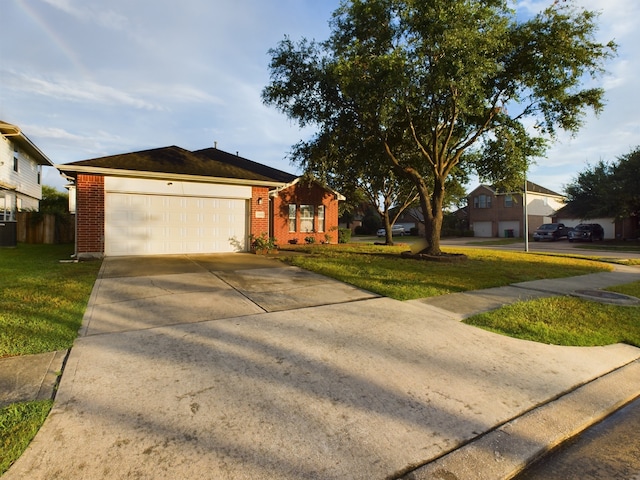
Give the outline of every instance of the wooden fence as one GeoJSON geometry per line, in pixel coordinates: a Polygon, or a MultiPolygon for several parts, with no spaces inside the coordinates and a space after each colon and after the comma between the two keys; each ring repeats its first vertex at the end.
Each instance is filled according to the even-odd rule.
{"type": "Polygon", "coordinates": [[[75,219],[73,215],[62,215],[44,214],[37,212],[17,212],[17,242],[36,244],[53,244],[72,243],[75,239],[75,219]]]}

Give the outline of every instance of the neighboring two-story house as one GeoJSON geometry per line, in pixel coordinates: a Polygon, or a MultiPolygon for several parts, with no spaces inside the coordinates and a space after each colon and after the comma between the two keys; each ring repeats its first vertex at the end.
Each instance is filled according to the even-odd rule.
{"type": "Polygon", "coordinates": [[[23,210],[39,210],[39,202],[42,197],[42,166],[54,166],[50,159],[22,132],[18,126],[7,123],[0,120],[0,226],[0,245],[8,243],[15,244],[16,212],[23,210]]]}
{"type": "MultiPolygon", "coordinates": [[[[523,237],[524,227],[523,191],[502,192],[492,186],[480,185],[468,195],[468,212],[469,224],[476,237],[523,237]]],[[[555,212],[564,206],[565,200],[562,195],[528,181],[526,197],[529,233],[533,232],[540,224],[552,222],[555,212]]]]}

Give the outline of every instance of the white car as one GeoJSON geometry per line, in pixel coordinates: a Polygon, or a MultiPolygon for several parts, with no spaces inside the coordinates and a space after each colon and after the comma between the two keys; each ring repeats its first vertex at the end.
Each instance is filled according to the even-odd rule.
{"type": "MultiPolygon", "coordinates": [[[[392,236],[401,236],[409,234],[405,232],[405,230],[404,226],[400,225],[393,225],[392,228],[392,236]]],[[[385,237],[386,235],[386,228],[382,228],[377,231],[377,236],[380,237],[385,237]]]]}

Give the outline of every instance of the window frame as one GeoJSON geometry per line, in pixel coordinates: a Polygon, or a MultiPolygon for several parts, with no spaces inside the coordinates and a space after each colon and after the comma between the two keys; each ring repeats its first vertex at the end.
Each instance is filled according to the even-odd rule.
{"type": "Polygon", "coordinates": [[[325,222],[325,214],[326,208],[324,204],[322,204],[317,206],[317,231],[320,232],[325,232],[326,225],[325,222]]]}
{"type": "Polygon", "coordinates": [[[513,207],[515,203],[514,198],[512,194],[506,194],[504,198],[505,198],[504,203],[504,207],[507,208],[511,208],[513,207]]]}
{"type": "Polygon", "coordinates": [[[297,205],[295,204],[289,204],[288,224],[289,230],[290,233],[294,233],[297,232],[297,205]]]}
{"type": "Polygon", "coordinates": [[[306,204],[302,205],[302,203],[299,208],[300,212],[300,232],[305,233],[311,233],[315,232],[315,212],[314,205],[306,204]]]}
{"type": "Polygon", "coordinates": [[[484,209],[491,208],[492,208],[492,196],[490,195],[485,194],[481,194],[474,197],[474,208],[484,209]]]}

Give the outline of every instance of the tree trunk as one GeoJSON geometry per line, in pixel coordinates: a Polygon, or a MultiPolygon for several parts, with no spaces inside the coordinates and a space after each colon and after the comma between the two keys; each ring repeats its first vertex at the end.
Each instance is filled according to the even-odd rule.
{"type": "Polygon", "coordinates": [[[392,236],[392,229],[391,222],[389,216],[388,210],[385,210],[383,217],[383,221],[385,230],[385,244],[388,245],[394,245],[393,239],[392,236]]]}
{"type": "Polygon", "coordinates": [[[433,195],[430,196],[427,188],[423,181],[417,182],[421,206],[425,220],[425,239],[427,243],[426,247],[419,253],[430,255],[441,255],[440,244],[440,239],[443,220],[443,215],[442,208],[444,200],[444,179],[435,178],[433,195]]]}

